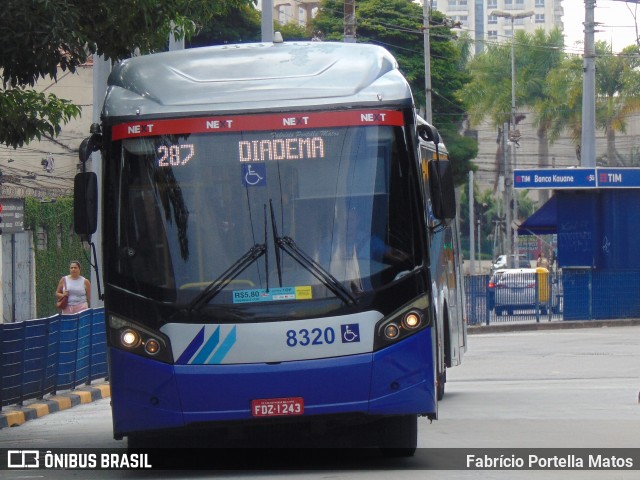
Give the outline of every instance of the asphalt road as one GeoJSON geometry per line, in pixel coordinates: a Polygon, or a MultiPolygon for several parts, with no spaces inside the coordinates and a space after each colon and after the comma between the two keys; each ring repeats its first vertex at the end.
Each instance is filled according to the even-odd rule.
{"type": "MultiPolygon", "coordinates": [[[[379,458],[374,451],[345,452],[337,457],[307,456],[298,452],[288,462],[286,451],[283,457],[263,468],[263,458],[254,450],[248,450],[219,470],[205,472],[185,471],[159,471],[15,470],[1,472],[2,478],[252,478],[367,479],[459,479],[640,479],[640,458],[631,470],[507,470],[483,469],[432,470],[442,456],[475,453],[488,449],[509,455],[515,447],[525,454],[544,452],[562,456],[580,448],[596,454],[607,454],[611,448],[632,448],[640,456],[640,326],[610,327],[489,333],[469,336],[469,348],[462,366],[449,370],[445,399],[440,404],[439,420],[432,423],[425,419],[420,420],[418,453],[413,459],[390,460],[379,458]]],[[[30,421],[19,427],[0,430],[0,448],[125,448],[125,443],[112,440],[109,401],[105,399],[30,421]]]]}

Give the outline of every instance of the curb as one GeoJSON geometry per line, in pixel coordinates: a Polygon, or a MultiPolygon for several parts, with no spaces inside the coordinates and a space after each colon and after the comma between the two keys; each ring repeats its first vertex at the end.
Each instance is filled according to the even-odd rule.
{"type": "Polygon", "coordinates": [[[622,327],[625,326],[640,326],[640,319],[619,319],[615,320],[594,320],[562,321],[553,321],[555,322],[542,321],[538,323],[514,324],[504,323],[500,324],[482,325],[468,326],[467,329],[468,334],[504,333],[511,333],[525,331],[554,330],[567,329],[592,328],[622,327]]]}
{"type": "Polygon", "coordinates": [[[10,406],[4,407],[0,414],[0,429],[9,427],[13,427],[21,425],[27,421],[39,418],[45,415],[70,408],[77,405],[85,403],[90,403],[97,400],[110,397],[110,384],[107,382],[88,386],[83,386],[71,391],[57,395],[51,396],[44,400],[37,400],[23,406],[10,406]]]}

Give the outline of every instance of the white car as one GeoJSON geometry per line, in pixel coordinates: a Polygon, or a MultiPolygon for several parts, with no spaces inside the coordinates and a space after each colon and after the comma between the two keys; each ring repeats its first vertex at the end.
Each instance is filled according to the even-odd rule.
{"type": "Polygon", "coordinates": [[[519,310],[535,310],[537,303],[543,315],[547,314],[549,306],[555,314],[559,309],[557,295],[552,295],[551,286],[551,280],[547,273],[546,281],[540,278],[535,268],[520,268],[516,269],[506,269],[496,270],[492,276],[488,287],[493,293],[493,305],[498,316],[506,312],[510,315],[519,310]],[[536,298],[536,289],[540,282],[538,298],[536,298]],[[544,288],[548,289],[545,293],[544,288]],[[551,303],[553,298],[553,306],[551,303]]]}
{"type": "MultiPolygon", "coordinates": [[[[496,260],[491,267],[492,271],[496,271],[500,269],[506,269],[510,267],[507,264],[507,255],[499,255],[496,260]]],[[[527,259],[525,255],[519,255],[517,268],[527,268],[531,267],[530,261],[527,259]]],[[[512,259],[516,255],[511,255],[512,259]]]]}

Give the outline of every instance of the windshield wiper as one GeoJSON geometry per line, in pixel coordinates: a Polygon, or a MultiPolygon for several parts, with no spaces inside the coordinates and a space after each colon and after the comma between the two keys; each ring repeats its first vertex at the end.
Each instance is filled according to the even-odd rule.
{"type": "Polygon", "coordinates": [[[278,233],[272,201],[270,199],[270,210],[274,242],[277,267],[280,287],[282,287],[282,282],[281,259],[280,250],[284,251],[294,260],[313,275],[336,295],[348,304],[355,304],[356,300],[349,290],[330,273],[303,251],[297,245],[291,237],[286,236],[280,237],[278,233]]]}
{"type": "MultiPolygon", "coordinates": [[[[279,237],[272,200],[270,198],[269,202],[272,228],[273,237],[275,243],[279,237]]],[[[282,281],[282,274],[281,259],[280,250],[276,243],[275,254],[277,271],[278,275],[279,285],[281,287],[283,286],[282,281]]]]}
{"type": "Polygon", "coordinates": [[[298,247],[291,237],[276,237],[275,244],[285,252],[293,259],[313,275],[338,297],[348,304],[355,304],[356,300],[350,291],[330,273],[298,247]]]}
{"type": "Polygon", "coordinates": [[[254,262],[266,253],[267,249],[266,244],[255,244],[241,257],[217,278],[212,282],[186,306],[186,310],[190,313],[198,310],[210,301],[234,279],[254,262]]]}

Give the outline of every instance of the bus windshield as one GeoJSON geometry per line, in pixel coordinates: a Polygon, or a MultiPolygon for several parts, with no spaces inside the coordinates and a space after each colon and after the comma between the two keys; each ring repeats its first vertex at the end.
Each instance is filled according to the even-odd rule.
{"type": "Polygon", "coordinates": [[[110,261],[108,265],[110,283],[153,299],[184,304],[241,304],[263,302],[302,301],[332,297],[357,300],[361,296],[396,280],[422,263],[415,192],[408,188],[409,163],[401,126],[374,125],[300,129],[152,135],[118,139],[112,143],[108,171],[115,189],[107,194],[106,208],[114,214],[110,261]]]}

